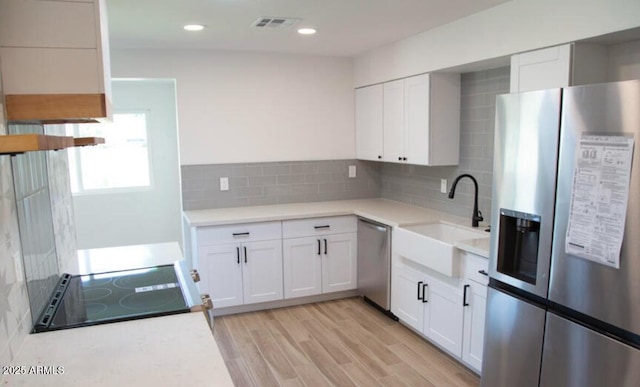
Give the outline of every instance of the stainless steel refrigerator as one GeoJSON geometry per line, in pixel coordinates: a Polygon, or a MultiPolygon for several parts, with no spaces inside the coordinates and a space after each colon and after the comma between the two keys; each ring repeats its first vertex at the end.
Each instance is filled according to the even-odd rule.
{"type": "Polygon", "coordinates": [[[488,387],[511,386],[640,386],[640,156],[632,152],[640,138],[640,81],[627,81],[503,95],[499,96],[496,103],[496,124],[489,284],[481,385],[488,387]]]}

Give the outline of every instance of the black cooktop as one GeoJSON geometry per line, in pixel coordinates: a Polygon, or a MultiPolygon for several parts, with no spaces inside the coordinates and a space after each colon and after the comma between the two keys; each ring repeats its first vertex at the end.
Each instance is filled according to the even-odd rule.
{"type": "Polygon", "coordinates": [[[186,303],[173,264],[140,269],[74,276],[63,274],[51,298],[34,327],[34,332],[40,332],[63,329],[179,313],[189,312],[190,308],[186,303]]]}

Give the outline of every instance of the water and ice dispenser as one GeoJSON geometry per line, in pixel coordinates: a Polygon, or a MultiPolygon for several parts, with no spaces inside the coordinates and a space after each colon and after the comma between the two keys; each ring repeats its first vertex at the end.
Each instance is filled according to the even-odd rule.
{"type": "Polygon", "coordinates": [[[500,214],[499,237],[497,257],[497,271],[503,274],[531,284],[536,286],[538,259],[538,253],[540,238],[540,224],[541,220],[540,216],[505,209],[501,209],[500,214]]]}

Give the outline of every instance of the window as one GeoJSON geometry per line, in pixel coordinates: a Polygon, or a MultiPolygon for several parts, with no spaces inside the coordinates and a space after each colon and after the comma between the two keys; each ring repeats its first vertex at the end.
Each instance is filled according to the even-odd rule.
{"type": "Polygon", "coordinates": [[[69,164],[72,192],[76,194],[96,192],[102,192],[106,190],[124,190],[137,189],[151,186],[149,154],[147,139],[146,112],[133,112],[131,113],[113,113],[113,124],[79,124],[67,125],[67,134],[76,137],[105,137],[105,144],[96,146],[78,147],[69,152],[69,164]]]}

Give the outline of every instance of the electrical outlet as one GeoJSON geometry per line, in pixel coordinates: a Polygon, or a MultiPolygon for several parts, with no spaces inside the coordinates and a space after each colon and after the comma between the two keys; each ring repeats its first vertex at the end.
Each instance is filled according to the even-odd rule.
{"type": "Polygon", "coordinates": [[[356,176],[356,166],[354,165],[350,165],[348,174],[349,178],[355,178],[356,176]]]}
{"type": "Polygon", "coordinates": [[[441,193],[447,193],[447,179],[441,179],[441,187],[440,189],[441,193]]]}
{"type": "Polygon", "coordinates": [[[229,189],[229,181],[228,177],[221,177],[220,180],[220,190],[223,191],[228,191],[229,189]]]}

